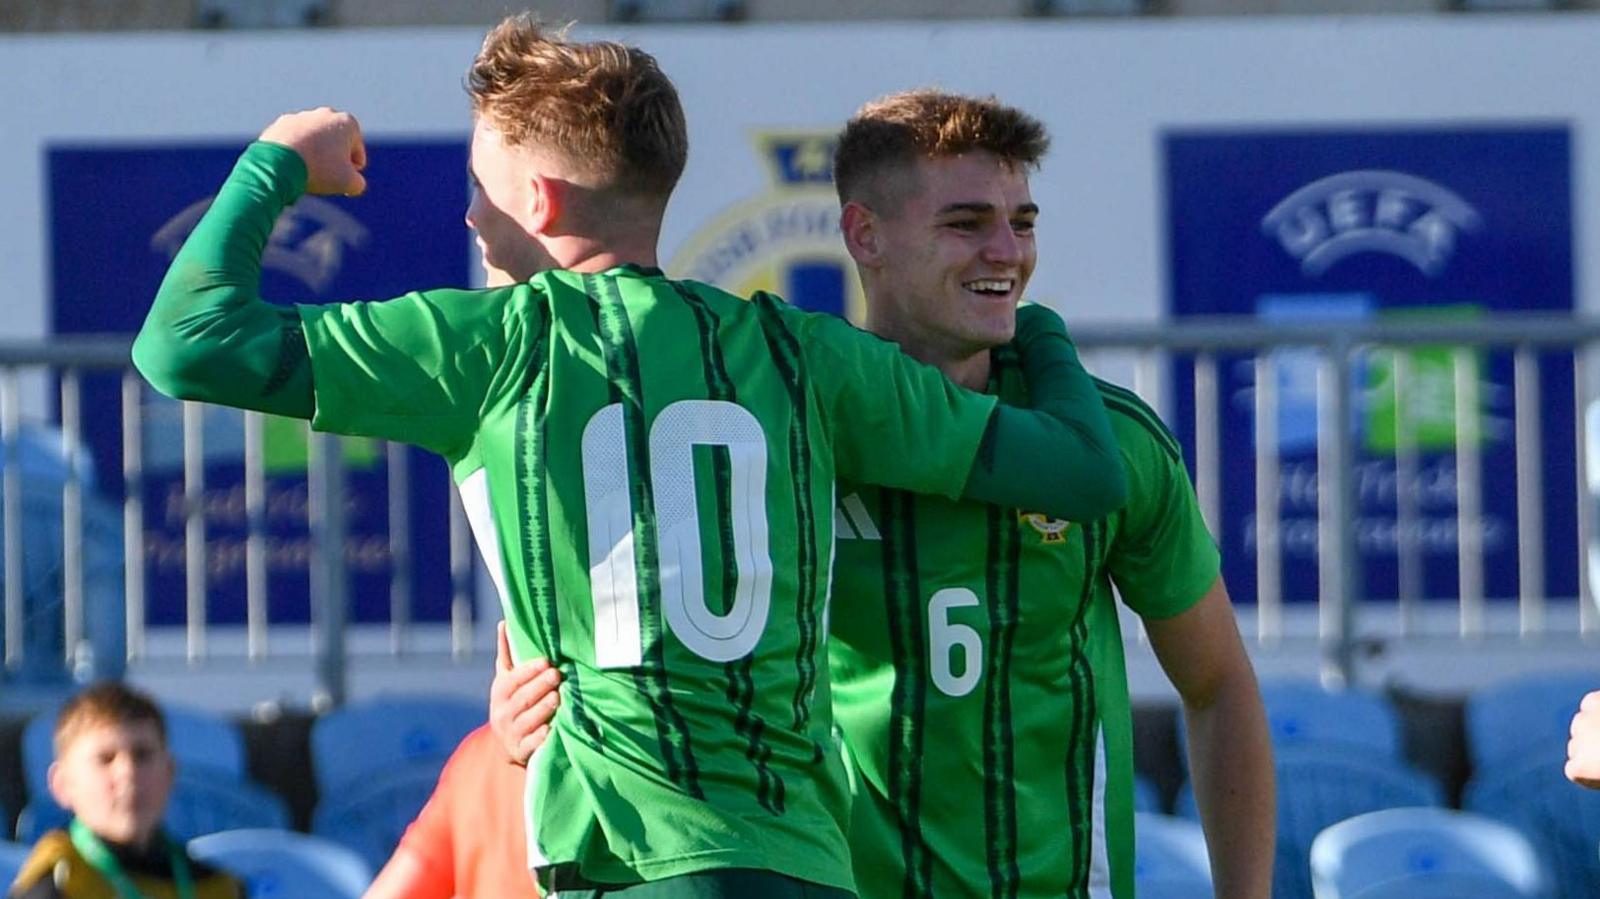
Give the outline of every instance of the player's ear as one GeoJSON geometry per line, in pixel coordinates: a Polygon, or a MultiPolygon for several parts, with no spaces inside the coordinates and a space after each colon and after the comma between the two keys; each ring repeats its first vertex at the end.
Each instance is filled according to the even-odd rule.
{"type": "Polygon", "coordinates": [[[549,231],[559,219],[563,208],[565,199],[564,190],[566,182],[538,173],[529,174],[531,186],[526,213],[526,223],[529,232],[533,234],[543,234],[549,231]]]}
{"type": "Polygon", "coordinates": [[[58,805],[71,810],[74,798],[69,780],[70,774],[59,760],[51,763],[47,771],[47,784],[49,792],[58,805]]]}
{"type": "Polygon", "coordinates": [[[869,208],[857,201],[850,201],[845,204],[841,212],[841,230],[847,250],[857,264],[869,267],[876,266],[881,255],[882,236],[877,215],[869,208]]]}

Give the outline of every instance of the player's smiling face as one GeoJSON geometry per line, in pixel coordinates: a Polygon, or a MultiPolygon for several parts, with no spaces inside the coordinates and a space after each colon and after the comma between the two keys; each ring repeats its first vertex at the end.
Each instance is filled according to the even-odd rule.
{"type": "Polygon", "coordinates": [[[1015,310],[1036,264],[1034,223],[1038,210],[1031,197],[1026,172],[983,151],[917,161],[913,191],[903,199],[897,214],[880,217],[878,223],[883,250],[874,307],[877,312],[901,318],[894,330],[922,345],[914,354],[959,359],[1008,342],[1015,332],[1015,310]]]}
{"type": "Polygon", "coordinates": [[[476,233],[476,241],[482,253],[487,285],[494,286],[523,281],[549,266],[541,247],[526,227],[523,218],[533,201],[531,181],[526,170],[524,154],[505,144],[499,132],[479,118],[474,124],[469,165],[472,188],[472,198],[465,216],[466,224],[476,233]]]}

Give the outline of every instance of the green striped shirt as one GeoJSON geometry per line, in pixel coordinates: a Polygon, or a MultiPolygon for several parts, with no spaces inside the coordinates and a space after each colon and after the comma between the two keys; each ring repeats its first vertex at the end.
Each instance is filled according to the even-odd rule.
{"type": "Polygon", "coordinates": [[[514,287],[468,294],[435,291],[385,303],[306,307],[302,313],[316,379],[316,428],[423,443],[450,458],[487,555],[496,561],[517,656],[549,658],[564,671],[563,700],[549,740],[529,768],[530,847],[555,878],[620,884],[718,867],[757,867],[840,888],[852,886],[841,828],[847,805],[826,702],[821,633],[831,552],[835,470],[948,495],[960,492],[993,401],[954,390],[942,377],[834,317],[810,315],[764,295],[748,302],[704,285],[671,281],[652,270],[625,267],[601,274],[545,273],[514,287]],[[430,388],[450,410],[459,396],[483,397],[458,426],[447,414],[398,419],[372,397],[387,368],[410,369],[414,356],[349,350],[375,334],[404,335],[394,346],[472,346],[463,363],[429,372],[430,388]],[[885,382],[879,392],[857,389],[870,375],[885,382]]]}
{"type": "MultiPolygon", "coordinates": [[[[1157,618],[1177,614],[1196,602],[1219,574],[1219,556],[1202,520],[1176,442],[1148,406],[1126,390],[1101,382],[1100,389],[1125,458],[1131,493],[1122,513],[1082,526],[1028,511],[841,484],[831,653],[836,717],[853,764],[854,811],[850,840],[860,893],[866,899],[916,899],[935,896],[1048,897],[1132,897],[1132,744],[1128,691],[1112,583],[1136,612],[1157,618]]],[[[1006,400],[1021,401],[1026,394],[1009,348],[996,351],[992,387],[1006,400]]]]}

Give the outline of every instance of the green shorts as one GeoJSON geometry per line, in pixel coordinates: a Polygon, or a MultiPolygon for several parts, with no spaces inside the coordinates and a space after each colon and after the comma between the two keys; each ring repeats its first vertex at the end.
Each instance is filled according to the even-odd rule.
{"type": "Polygon", "coordinates": [[[750,869],[720,869],[683,875],[645,883],[595,888],[561,889],[550,895],[550,899],[684,899],[855,899],[853,894],[839,889],[802,881],[774,872],[750,869]]]}

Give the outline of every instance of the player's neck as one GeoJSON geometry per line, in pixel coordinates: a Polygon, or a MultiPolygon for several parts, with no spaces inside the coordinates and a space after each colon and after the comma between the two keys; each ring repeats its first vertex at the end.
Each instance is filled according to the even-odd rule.
{"type": "Polygon", "coordinates": [[[990,350],[986,348],[973,352],[967,347],[952,346],[920,327],[909,317],[883,313],[883,307],[869,304],[864,325],[869,332],[897,344],[902,351],[921,362],[936,367],[951,381],[969,389],[982,392],[988,388],[991,357],[990,350]]]}
{"type": "Polygon", "coordinates": [[[974,391],[983,392],[987,390],[989,382],[991,356],[989,350],[984,350],[976,354],[958,359],[924,360],[938,368],[953,382],[974,391]]]}
{"type": "Polygon", "coordinates": [[[602,241],[575,237],[565,239],[563,246],[552,248],[552,254],[562,269],[586,273],[601,272],[626,264],[652,268],[659,267],[654,234],[636,239],[602,241]]]}

